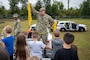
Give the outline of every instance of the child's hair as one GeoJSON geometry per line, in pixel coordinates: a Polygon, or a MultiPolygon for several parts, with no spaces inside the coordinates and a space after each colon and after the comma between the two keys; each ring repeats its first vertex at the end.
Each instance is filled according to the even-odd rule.
{"type": "Polygon", "coordinates": [[[32,34],[32,38],[38,38],[39,34],[37,31],[33,31],[32,34]]]}
{"type": "Polygon", "coordinates": [[[9,55],[5,48],[2,48],[0,45],[0,60],[10,60],[9,57],[9,55]]]}
{"type": "Polygon", "coordinates": [[[17,55],[18,56],[20,60],[23,59],[21,60],[26,60],[26,51],[25,47],[27,46],[26,42],[26,38],[24,34],[20,34],[17,36],[16,47],[16,51],[15,54],[17,59],[17,55]]]}
{"type": "Polygon", "coordinates": [[[22,32],[20,33],[22,33],[26,36],[28,36],[28,33],[24,31],[22,32]]]}
{"type": "Polygon", "coordinates": [[[0,46],[4,48],[5,48],[5,44],[1,41],[0,42],[0,46]]]}
{"type": "Polygon", "coordinates": [[[63,38],[65,43],[68,44],[69,44],[73,43],[74,39],[74,35],[70,33],[65,33],[63,38]]]}
{"type": "Polygon", "coordinates": [[[36,56],[32,56],[34,57],[30,57],[26,60],[38,60],[40,59],[36,56]]]}
{"type": "Polygon", "coordinates": [[[5,28],[6,33],[10,34],[11,32],[12,34],[12,27],[9,25],[8,24],[5,28]]]}
{"type": "Polygon", "coordinates": [[[54,32],[54,36],[57,37],[61,36],[60,35],[60,31],[56,30],[54,32]]]}

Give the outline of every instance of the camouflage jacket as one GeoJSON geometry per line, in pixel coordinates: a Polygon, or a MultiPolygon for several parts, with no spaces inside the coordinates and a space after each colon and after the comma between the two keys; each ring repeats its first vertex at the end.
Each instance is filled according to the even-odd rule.
{"type": "Polygon", "coordinates": [[[32,12],[37,18],[36,30],[40,33],[38,34],[43,34],[47,33],[47,28],[52,26],[54,22],[54,20],[50,17],[52,16],[50,16],[47,14],[46,14],[43,16],[42,17],[38,11],[36,11],[31,5],[31,10],[32,12]]]}
{"type": "Polygon", "coordinates": [[[15,20],[14,23],[14,34],[17,35],[20,31],[21,33],[21,26],[19,18],[18,20],[15,20]]]}

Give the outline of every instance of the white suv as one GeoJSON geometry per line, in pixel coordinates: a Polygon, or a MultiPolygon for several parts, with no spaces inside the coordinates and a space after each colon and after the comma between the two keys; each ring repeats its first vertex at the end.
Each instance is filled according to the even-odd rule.
{"type": "Polygon", "coordinates": [[[59,21],[57,25],[57,30],[64,31],[87,31],[87,29],[86,25],[82,24],[77,24],[73,21],[59,21]]]}

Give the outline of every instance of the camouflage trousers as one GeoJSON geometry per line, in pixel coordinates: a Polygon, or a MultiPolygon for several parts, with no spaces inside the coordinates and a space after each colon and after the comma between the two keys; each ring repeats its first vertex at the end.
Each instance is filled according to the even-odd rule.
{"type": "Polygon", "coordinates": [[[44,33],[46,34],[39,34],[40,36],[40,38],[42,38],[44,44],[46,44],[48,35],[48,33],[44,33]]]}

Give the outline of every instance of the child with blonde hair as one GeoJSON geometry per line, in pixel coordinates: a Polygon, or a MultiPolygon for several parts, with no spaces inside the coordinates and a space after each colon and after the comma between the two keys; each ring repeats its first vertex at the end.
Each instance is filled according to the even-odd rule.
{"type": "Polygon", "coordinates": [[[13,49],[14,41],[14,36],[12,36],[11,32],[12,34],[12,27],[9,25],[7,25],[4,29],[4,33],[6,36],[3,40],[2,38],[2,42],[4,42],[6,50],[8,51],[10,58],[10,60],[13,60],[13,56],[14,48],[13,49]]]}

